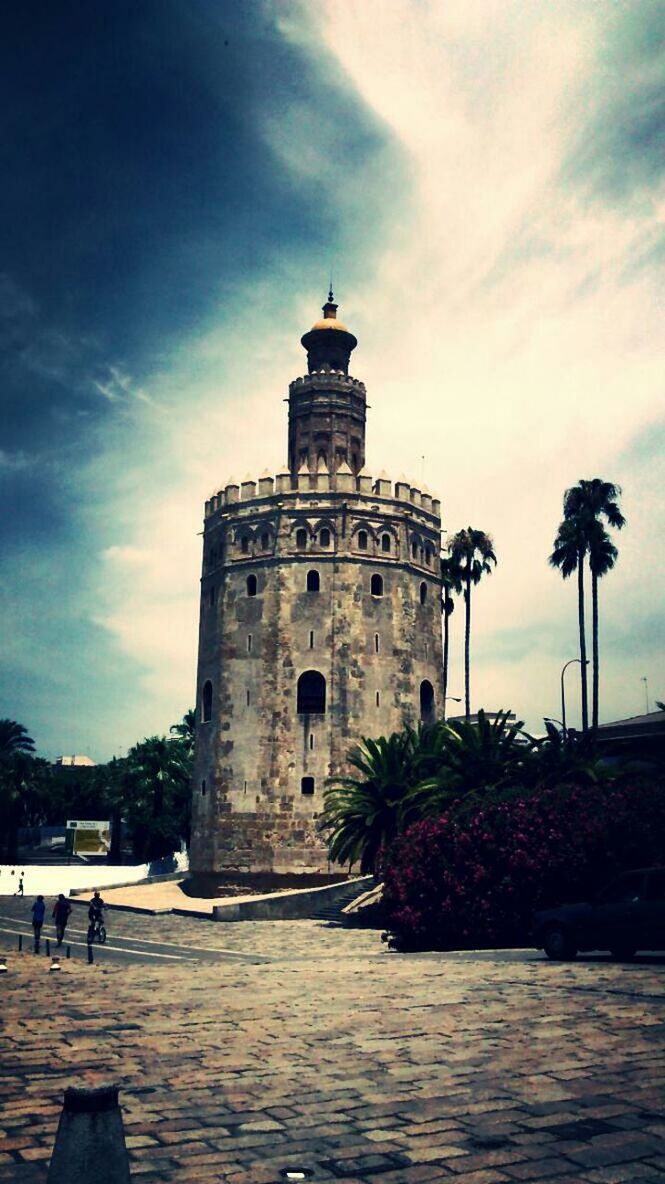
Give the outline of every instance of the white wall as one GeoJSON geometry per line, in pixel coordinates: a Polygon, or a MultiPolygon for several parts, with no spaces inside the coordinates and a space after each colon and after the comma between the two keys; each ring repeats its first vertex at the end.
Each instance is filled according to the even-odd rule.
{"type": "Polygon", "coordinates": [[[55,896],[61,892],[67,895],[74,889],[90,889],[117,884],[136,883],[146,879],[150,874],[160,874],[160,869],[187,872],[189,864],[188,854],[177,852],[173,857],[176,867],[170,868],[164,859],[138,865],[87,865],[77,864],[56,866],[20,864],[0,864],[0,896],[10,896],[16,893],[22,872],[24,882],[24,895],[32,897],[36,895],[55,896]]]}

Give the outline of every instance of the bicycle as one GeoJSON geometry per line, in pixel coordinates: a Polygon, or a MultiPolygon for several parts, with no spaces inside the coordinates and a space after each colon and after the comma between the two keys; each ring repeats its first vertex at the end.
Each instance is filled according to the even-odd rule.
{"type": "Polygon", "coordinates": [[[87,935],[88,945],[96,941],[100,944],[106,943],[106,930],[102,917],[98,917],[90,923],[88,930],[88,937],[87,935]]]}

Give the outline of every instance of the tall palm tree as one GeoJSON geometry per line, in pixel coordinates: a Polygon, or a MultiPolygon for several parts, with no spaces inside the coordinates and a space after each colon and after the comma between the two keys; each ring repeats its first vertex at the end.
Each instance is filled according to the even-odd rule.
{"type": "Polygon", "coordinates": [[[589,566],[591,574],[592,602],[592,728],[595,732],[598,726],[599,686],[598,606],[598,580],[614,568],[618,556],[618,552],[601,522],[595,520],[589,534],[589,566]]]}
{"type": "Polygon", "coordinates": [[[446,709],[448,682],[449,658],[449,639],[450,627],[449,618],[454,610],[455,604],[452,593],[461,594],[463,590],[461,569],[453,560],[453,556],[449,554],[440,558],[442,585],[442,597],[441,604],[444,630],[443,643],[443,709],[442,714],[444,721],[446,717],[446,709]]]}
{"type": "Polygon", "coordinates": [[[621,529],[625,524],[626,520],[619,507],[618,499],[621,495],[621,487],[613,483],[607,482],[599,478],[578,480],[577,485],[570,488],[564,493],[564,517],[574,517],[581,512],[588,512],[595,518],[605,518],[609,526],[621,529]]]}
{"type": "Polygon", "coordinates": [[[449,554],[452,562],[459,569],[461,585],[464,593],[465,607],[465,717],[470,718],[470,642],[471,620],[471,588],[480,582],[483,575],[491,574],[492,565],[496,565],[497,561],[491,536],[480,530],[469,527],[456,533],[449,543],[449,554]]]}
{"type": "Polygon", "coordinates": [[[578,515],[574,517],[566,518],[560,523],[549,559],[550,565],[560,570],[564,580],[577,571],[578,581],[578,620],[581,668],[582,723],[583,732],[588,731],[588,707],[586,641],[584,589],[584,566],[588,545],[588,520],[586,516],[578,515]]]}
{"type": "Polygon", "coordinates": [[[620,530],[625,524],[625,518],[620,509],[618,501],[622,489],[614,483],[598,478],[581,480],[564,494],[564,518],[572,519],[577,518],[585,521],[589,537],[587,546],[592,574],[592,653],[593,657],[592,694],[592,726],[595,732],[598,726],[598,705],[599,681],[597,580],[614,566],[618,553],[603,528],[603,520],[610,526],[620,530]],[[592,546],[596,555],[596,570],[595,577],[591,563],[592,546]],[[601,533],[596,529],[600,525],[601,533]]]}

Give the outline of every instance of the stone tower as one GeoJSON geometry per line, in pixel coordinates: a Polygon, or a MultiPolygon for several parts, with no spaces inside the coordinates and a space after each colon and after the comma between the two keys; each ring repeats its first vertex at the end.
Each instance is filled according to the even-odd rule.
{"type": "Polygon", "coordinates": [[[366,405],[365,385],[348,374],[350,356],[358,341],[339,319],[331,290],[321,319],[302,338],[309,370],[289,386],[288,467],[282,472],[224,486],[205,506],[197,691],[197,729],[193,797],[191,864],[193,873],[328,873],[327,851],[317,829],[327,778],[347,771],[347,754],[362,736],[376,737],[437,716],[442,709],[442,659],[439,562],[441,522],[439,501],[402,479],[393,484],[383,472],[377,478],[364,473],[366,405]]]}

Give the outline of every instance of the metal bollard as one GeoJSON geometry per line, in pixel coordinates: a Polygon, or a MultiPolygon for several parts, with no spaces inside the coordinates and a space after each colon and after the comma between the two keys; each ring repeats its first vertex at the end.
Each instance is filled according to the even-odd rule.
{"type": "Polygon", "coordinates": [[[66,945],[66,958],[70,960],[71,954],[71,949],[70,945],[66,945]]]}
{"type": "Polygon", "coordinates": [[[92,943],[88,943],[87,950],[87,958],[88,964],[93,964],[94,960],[92,943]]]}
{"type": "Polygon", "coordinates": [[[50,941],[47,937],[46,940],[46,956],[50,956],[50,941]]]}
{"type": "Polygon", "coordinates": [[[22,953],[23,943],[23,935],[19,933],[18,938],[18,951],[22,953]]]}
{"type": "Polygon", "coordinates": [[[118,1086],[106,1086],[99,1088],[71,1088],[66,1089],[53,1153],[47,1178],[48,1184],[88,1184],[94,1180],[96,1184],[130,1184],[129,1162],[118,1096],[118,1086]]]}

